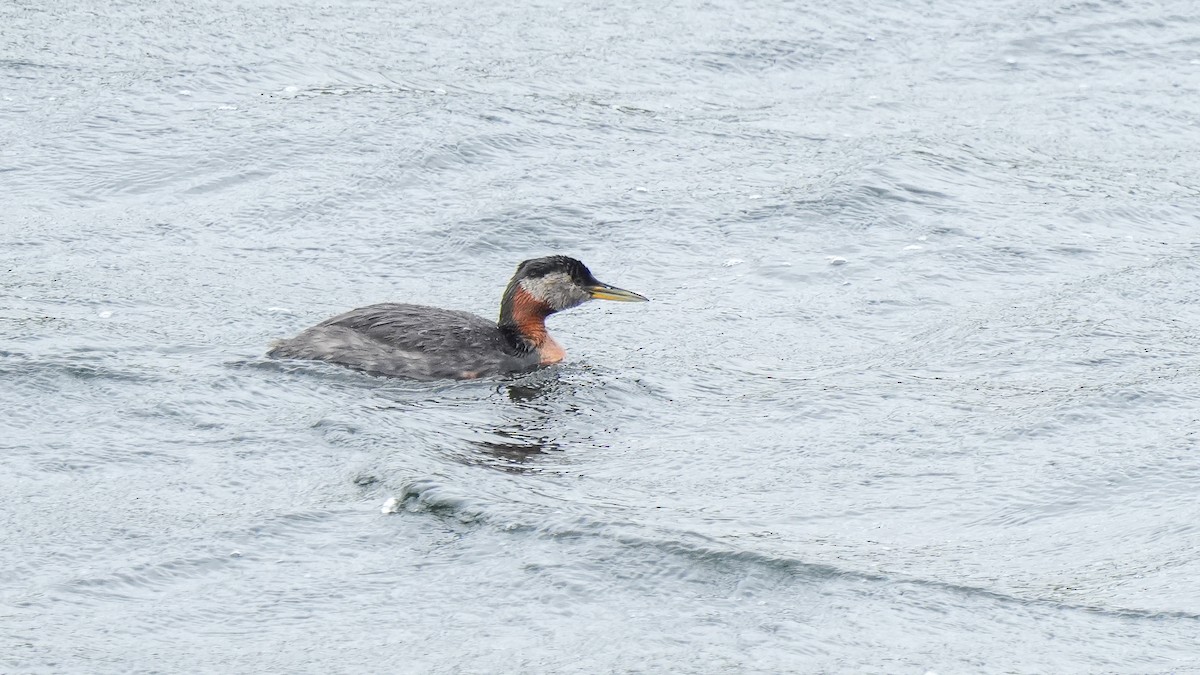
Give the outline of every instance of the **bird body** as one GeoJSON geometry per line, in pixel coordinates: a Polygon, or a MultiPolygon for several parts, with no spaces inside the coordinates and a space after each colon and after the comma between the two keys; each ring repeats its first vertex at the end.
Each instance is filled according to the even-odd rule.
{"type": "Polygon", "coordinates": [[[523,261],[503,294],[499,322],[493,322],[466,312],[402,303],[382,303],[355,309],[319,323],[290,339],[277,342],[267,355],[277,358],[320,360],[371,373],[422,380],[445,379],[472,379],[500,374],[524,372],[562,361],[567,353],[549,334],[544,323],[549,315],[594,298],[627,301],[646,301],[643,296],[598,282],[581,262],[561,255],[523,261]]]}

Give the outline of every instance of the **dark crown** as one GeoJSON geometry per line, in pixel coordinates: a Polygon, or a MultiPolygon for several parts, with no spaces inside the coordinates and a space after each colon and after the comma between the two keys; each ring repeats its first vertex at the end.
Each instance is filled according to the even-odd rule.
{"type": "Polygon", "coordinates": [[[517,278],[536,278],[559,272],[567,273],[573,280],[581,285],[595,284],[595,280],[588,268],[579,260],[565,256],[557,255],[527,260],[519,264],[516,273],[517,278]]]}

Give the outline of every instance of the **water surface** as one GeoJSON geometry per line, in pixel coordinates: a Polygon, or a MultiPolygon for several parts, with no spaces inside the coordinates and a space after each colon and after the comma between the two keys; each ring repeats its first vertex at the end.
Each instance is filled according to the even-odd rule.
{"type": "Polygon", "coordinates": [[[1200,234],[1200,44],[1200,17],[1189,3],[829,3],[749,2],[419,3],[212,0],[54,4],[13,0],[0,6],[0,488],[0,668],[14,672],[686,672],[1200,672],[1200,511],[1194,493],[1200,475],[1200,234]],[[413,383],[264,358],[268,343],[351,307],[390,299],[492,314],[518,261],[552,252],[581,257],[601,279],[651,296],[648,305],[593,303],[550,320],[569,361],[527,377],[458,383],[413,383]]]}

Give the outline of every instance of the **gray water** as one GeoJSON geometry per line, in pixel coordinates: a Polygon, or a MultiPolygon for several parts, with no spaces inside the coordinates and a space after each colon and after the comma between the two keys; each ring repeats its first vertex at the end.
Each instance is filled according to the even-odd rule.
{"type": "Polygon", "coordinates": [[[1200,149],[1200,9],[1193,2],[747,2],[613,3],[163,0],[95,2],[0,2],[0,671],[13,672],[771,673],[776,672],[1200,672],[1200,149]],[[417,384],[264,357],[268,344],[345,309],[388,299],[496,314],[501,289],[520,260],[556,252],[581,257],[601,279],[652,297],[650,304],[591,303],[550,320],[569,360],[523,378],[417,384]]]}

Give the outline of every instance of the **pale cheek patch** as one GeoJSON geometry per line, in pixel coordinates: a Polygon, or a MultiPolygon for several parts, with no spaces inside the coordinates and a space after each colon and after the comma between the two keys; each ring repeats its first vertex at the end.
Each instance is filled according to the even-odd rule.
{"type": "Polygon", "coordinates": [[[528,278],[521,280],[520,284],[532,297],[556,310],[560,310],[577,305],[588,299],[588,295],[572,281],[568,274],[557,272],[537,278],[528,278]]]}

